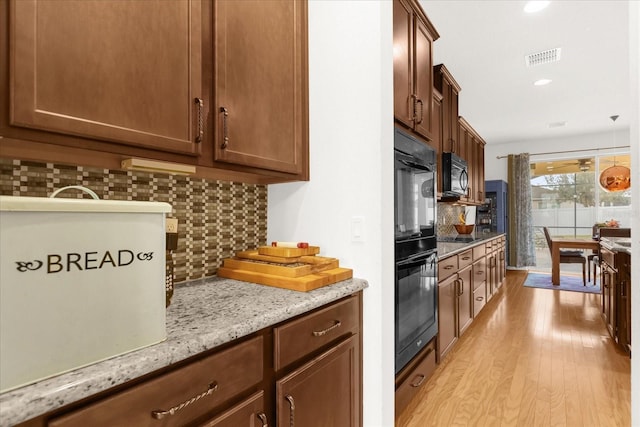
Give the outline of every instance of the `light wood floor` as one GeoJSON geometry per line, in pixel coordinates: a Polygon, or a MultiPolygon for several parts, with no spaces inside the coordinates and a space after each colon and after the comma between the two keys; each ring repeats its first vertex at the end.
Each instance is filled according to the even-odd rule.
{"type": "Polygon", "coordinates": [[[600,315],[600,295],[522,287],[527,272],[508,271],[506,284],[488,304],[438,367],[430,380],[397,420],[396,427],[455,426],[630,426],[630,358],[611,341],[600,315]]]}

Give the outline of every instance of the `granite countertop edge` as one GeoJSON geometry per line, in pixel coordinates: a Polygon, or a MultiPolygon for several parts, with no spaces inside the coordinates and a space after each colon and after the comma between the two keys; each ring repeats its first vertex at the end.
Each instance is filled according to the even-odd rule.
{"type": "Polygon", "coordinates": [[[475,240],[471,242],[444,242],[438,241],[437,246],[438,258],[441,260],[459,253],[470,248],[477,246],[484,243],[489,240],[505,235],[505,233],[492,232],[483,234],[475,240]]]}
{"type": "Polygon", "coordinates": [[[624,252],[631,255],[631,246],[627,246],[619,244],[620,241],[626,242],[630,242],[630,238],[616,237],[610,236],[612,237],[603,237],[600,241],[603,246],[615,252],[624,252]]]}
{"type": "Polygon", "coordinates": [[[167,337],[165,341],[130,352],[0,394],[0,427],[9,427],[129,381],[286,320],[365,289],[369,285],[366,280],[353,278],[308,292],[300,292],[229,279],[212,277],[176,285],[171,305],[167,308],[167,337]]]}

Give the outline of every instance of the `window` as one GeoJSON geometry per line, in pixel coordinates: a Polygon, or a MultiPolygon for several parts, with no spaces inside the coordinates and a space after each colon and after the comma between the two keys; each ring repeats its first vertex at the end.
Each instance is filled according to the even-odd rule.
{"type": "MultiPolygon", "coordinates": [[[[531,162],[531,173],[533,221],[536,232],[536,254],[539,268],[550,267],[550,257],[541,227],[546,226],[552,235],[572,237],[587,238],[592,235],[592,227],[596,224],[615,218],[623,228],[631,225],[631,191],[609,193],[601,188],[598,180],[601,171],[614,164],[630,166],[630,154],[611,156],[593,156],[574,159],[531,162]]],[[[572,268],[563,264],[563,270],[572,268]]],[[[575,265],[575,269],[581,269],[580,265],[575,265]]]]}

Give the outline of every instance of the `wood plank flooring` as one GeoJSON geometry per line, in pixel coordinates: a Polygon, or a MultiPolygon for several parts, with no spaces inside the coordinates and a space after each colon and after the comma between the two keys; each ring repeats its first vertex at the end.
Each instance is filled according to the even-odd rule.
{"type": "Polygon", "coordinates": [[[630,358],[611,341],[600,315],[601,297],[596,294],[529,288],[522,286],[527,273],[522,271],[508,271],[506,283],[494,298],[489,302],[438,367],[432,377],[397,420],[396,427],[456,426],[611,426],[630,426],[630,358]]]}

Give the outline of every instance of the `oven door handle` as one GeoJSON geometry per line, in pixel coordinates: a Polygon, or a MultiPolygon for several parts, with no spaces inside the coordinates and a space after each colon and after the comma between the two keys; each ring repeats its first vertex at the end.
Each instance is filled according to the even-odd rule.
{"type": "Polygon", "coordinates": [[[431,264],[435,264],[437,261],[437,254],[434,252],[430,252],[426,253],[422,253],[414,256],[402,261],[396,263],[397,266],[402,267],[410,266],[415,265],[422,264],[430,258],[434,258],[431,260],[431,264]]]}
{"type": "Polygon", "coordinates": [[[430,172],[433,172],[433,167],[430,167],[427,165],[416,162],[413,157],[400,152],[396,151],[395,156],[397,161],[409,167],[430,172]]]}

